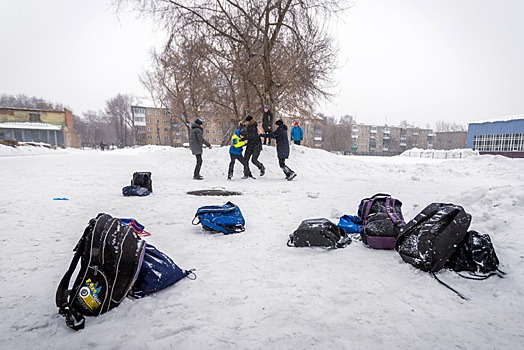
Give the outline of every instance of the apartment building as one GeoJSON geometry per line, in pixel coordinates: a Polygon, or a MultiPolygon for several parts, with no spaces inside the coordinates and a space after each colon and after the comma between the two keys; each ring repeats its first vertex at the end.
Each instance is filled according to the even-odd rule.
{"type": "Polygon", "coordinates": [[[134,139],[136,145],[155,145],[180,146],[188,140],[187,129],[183,123],[176,118],[166,108],[161,108],[142,106],[131,106],[132,115],[134,124],[134,139]]]}
{"type": "Polygon", "coordinates": [[[352,142],[351,153],[359,155],[372,155],[387,156],[398,155],[408,149],[414,148],[433,149],[434,132],[430,129],[408,128],[389,126],[381,126],[361,124],[353,124],[351,127],[351,136],[352,142]]]}

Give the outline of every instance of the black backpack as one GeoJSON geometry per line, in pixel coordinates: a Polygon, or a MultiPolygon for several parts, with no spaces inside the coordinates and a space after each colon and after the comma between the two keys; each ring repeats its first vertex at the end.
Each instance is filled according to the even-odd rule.
{"type": "Polygon", "coordinates": [[[135,172],[134,174],[133,172],[133,177],[131,183],[131,185],[139,186],[143,188],[146,188],[149,192],[153,193],[152,186],[151,172],[135,172]]]}
{"type": "Polygon", "coordinates": [[[463,277],[477,279],[484,279],[493,275],[497,275],[500,277],[506,273],[498,269],[499,261],[489,235],[485,234],[480,234],[476,231],[471,230],[467,232],[463,240],[458,245],[455,251],[446,264],[445,267],[458,272],[463,271],[467,271],[471,273],[470,277],[462,276],[463,277]]]}
{"type": "Polygon", "coordinates": [[[361,200],[358,210],[358,216],[363,220],[361,236],[362,242],[371,248],[378,249],[394,249],[396,240],[400,232],[400,230],[405,224],[401,209],[402,204],[399,200],[392,197],[388,194],[378,193],[371,197],[361,200]]]}
{"type": "Polygon", "coordinates": [[[317,219],[310,219],[302,221],[298,228],[290,236],[287,245],[291,247],[321,247],[342,248],[351,243],[351,238],[346,233],[344,229],[340,228],[329,220],[324,218],[317,219]]]}
{"type": "Polygon", "coordinates": [[[437,203],[433,203],[428,206],[413,219],[403,227],[397,240],[395,248],[401,256],[403,260],[424,271],[436,272],[443,268],[455,251],[458,244],[463,241],[469,227],[471,220],[471,215],[467,214],[462,207],[454,204],[437,203]]]}
{"type": "Polygon", "coordinates": [[[60,282],[56,292],[56,305],[59,309],[59,313],[66,318],[66,325],[75,330],[83,329],[85,322],[83,315],[88,316],[97,316],[110,310],[119,305],[128,294],[136,279],[142,262],[145,250],[145,242],[133,231],[132,227],[122,224],[118,218],[114,218],[107,214],[99,214],[96,218],[91,219],[82,236],[74,249],[75,253],[69,268],[60,282]],[[80,270],[73,285],[69,290],[69,283],[79,261],[81,262],[80,270]]]}

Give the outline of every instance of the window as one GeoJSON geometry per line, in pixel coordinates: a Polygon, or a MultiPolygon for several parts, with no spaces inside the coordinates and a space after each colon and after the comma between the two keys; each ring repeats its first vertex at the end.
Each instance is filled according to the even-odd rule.
{"type": "Polygon", "coordinates": [[[473,149],[475,150],[487,152],[494,151],[504,152],[519,151],[524,151],[524,134],[500,134],[498,135],[475,135],[473,142],[473,149]]]}
{"type": "Polygon", "coordinates": [[[32,122],[41,122],[40,115],[40,113],[29,113],[29,121],[32,122]]]}

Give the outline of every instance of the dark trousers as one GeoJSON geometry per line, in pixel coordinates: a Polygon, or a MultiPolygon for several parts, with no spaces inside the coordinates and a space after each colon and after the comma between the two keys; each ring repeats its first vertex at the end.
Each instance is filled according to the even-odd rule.
{"type": "Polygon", "coordinates": [[[237,160],[243,165],[244,169],[244,176],[249,176],[250,174],[249,165],[245,158],[240,154],[236,154],[230,153],[230,161],[229,166],[228,175],[232,176],[234,172],[234,167],[236,159],[237,160]]]}
{"type": "MultiPolygon", "coordinates": [[[[271,145],[271,138],[266,136],[263,136],[263,144],[266,145],[271,145]]],[[[268,133],[272,131],[272,129],[270,128],[266,128],[264,129],[265,133],[268,133]]]]}
{"type": "Polygon", "coordinates": [[[195,155],[196,159],[196,165],[194,171],[194,175],[195,177],[200,175],[200,172],[202,164],[202,154],[197,154],[195,155]]]}
{"type": "Polygon", "coordinates": [[[257,161],[261,151],[261,148],[254,148],[246,147],[246,150],[244,154],[245,161],[249,163],[250,159],[253,164],[260,170],[261,170],[265,167],[264,166],[261,162],[257,161]]]}
{"type": "Polygon", "coordinates": [[[279,165],[283,172],[285,173],[286,177],[286,178],[290,176],[293,172],[285,163],[285,159],[279,159],[279,165]]]}
{"type": "Polygon", "coordinates": [[[294,142],[293,140],[294,144],[299,145],[301,144],[301,140],[294,140],[294,142]]]}

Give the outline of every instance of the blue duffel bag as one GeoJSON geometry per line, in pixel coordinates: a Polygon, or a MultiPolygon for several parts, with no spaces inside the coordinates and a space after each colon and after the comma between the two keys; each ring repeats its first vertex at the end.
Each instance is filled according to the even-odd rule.
{"type": "Polygon", "coordinates": [[[170,286],[187,276],[192,275],[194,280],[195,276],[192,270],[184,270],[174,263],[173,260],[150,244],[146,243],[144,258],[138,276],[130,292],[130,296],[137,298],[141,298],[151,293],[157,292],[170,286]]]}
{"type": "Polygon", "coordinates": [[[210,231],[221,232],[226,235],[233,233],[239,233],[244,231],[245,220],[238,206],[230,202],[228,202],[223,205],[215,205],[199,207],[192,222],[195,225],[202,224],[203,228],[210,231]],[[195,222],[196,218],[199,221],[195,222]]]}
{"type": "Polygon", "coordinates": [[[354,216],[346,214],[344,214],[344,215],[340,217],[339,222],[337,226],[344,229],[347,234],[357,233],[361,233],[362,229],[362,219],[358,216],[354,216]]]}

